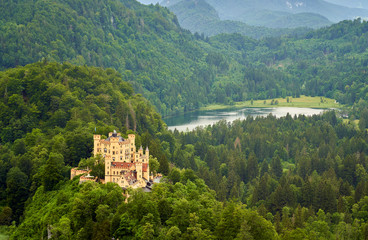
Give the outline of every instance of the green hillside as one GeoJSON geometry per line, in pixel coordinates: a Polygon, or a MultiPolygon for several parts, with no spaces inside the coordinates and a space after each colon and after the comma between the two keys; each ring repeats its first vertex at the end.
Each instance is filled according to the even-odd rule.
{"type": "Polygon", "coordinates": [[[244,62],[268,66],[268,68],[277,70],[287,74],[293,79],[293,83],[300,87],[300,93],[312,96],[324,96],[335,99],[341,103],[351,105],[355,104],[360,110],[353,113],[359,117],[359,113],[363,108],[367,107],[366,82],[367,73],[366,70],[368,59],[367,51],[368,45],[366,40],[368,32],[368,23],[359,19],[352,21],[344,21],[337,24],[296,37],[266,38],[255,43],[247,38],[239,35],[219,35],[211,38],[212,45],[221,49],[225,47],[236,56],[235,58],[242,58],[244,62]]]}
{"type": "Polygon", "coordinates": [[[245,66],[225,53],[221,54],[209,44],[207,39],[198,35],[193,35],[179,27],[176,17],[165,8],[157,6],[144,6],[132,0],[101,2],[59,0],[55,1],[27,1],[19,2],[3,1],[0,6],[2,17],[0,28],[0,43],[3,47],[0,63],[2,69],[23,65],[44,59],[59,62],[69,61],[73,64],[114,68],[121,73],[123,80],[130,82],[133,86],[136,92],[141,93],[152,103],[161,114],[166,115],[197,109],[203,105],[210,103],[226,103],[245,100],[251,96],[255,98],[264,96],[269,97],[280,96],[282,91],[290,95],[295,94],[295,89],[290,87],[288,76],[278,73],[275,78],[272,70],[262,70],[262,76],[258,85],[252,88],[248,87],[250,79],[244,75],[251,66],[245,66]],[[270,88],[275,89],[273,93],[270,88]]]}
{"type": "MultiPolygon", "coordinates": [[[[69,61],[74,64],[114,68],[121,73],[123,80],[130,82],[136,91],[143,94],[163,115],[167,115],[195,109],[210,102],[227,102],[231,100],[243,100],[249,92],[248,88],[240,88],[236,86],[248,84],[244,80],[245,67],[240,64],[235,60],[221,55],[198,35],[194,36],[179,27],[176,17],[166,9],[158,6],[144,6],[132,0],[103,2],[77,1],[60,0],[56,1],[32,1],[28,0],[23,2],[2,1],[0,7],[2,16],[0,27],[0,43],[2,47],[2,54],[0,60],[0,68],[4,69],[30,63],[44,59],[60,62],[69,61]],[[216,98],[216,92],[220,83],[226,79],[233,83],[231,87],[238,92],[231,91],[224,97],[216,98]]],[[[283,81],[279,87],[291,92],[293,89],[285,89],[288,85],[283,81]]],[[[267,94],[269,84],[261,83],[267,88],[258,90],[267,94]]],[[[268,81],[273,81],[271,76],[268,81]]]]}

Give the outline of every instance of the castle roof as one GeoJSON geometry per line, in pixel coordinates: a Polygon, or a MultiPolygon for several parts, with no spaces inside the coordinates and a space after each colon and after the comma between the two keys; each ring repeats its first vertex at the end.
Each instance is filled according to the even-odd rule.
{"type": "Polygon", "coordinates": [[[118,136],[113,134],[113,135],[105,139],[105,141],[111,142],[110,141],[111,138],[117,138],[115,137],[119,138],[119,142],[122,142],[126,140],[122,137],[120,136],[118,136]]]}
{"type": "MultiPolygon", "coordinates": [[[[134,166],[134,168],[136,164],[135,163],[119,162],[112,162],[111,164],[111,168],[120,168],[124,169],[129,170],[134,166]]],[[[148,170],[148,163],[142,163],[142,170],[143,172],[147,172],[148,170]]]]}
{"type": "Polygon", "coordinates": [[[111,165],[113,167],[127,169],[129,169],[133,166],[135,166],[135,163],[119,162],[112,162],[111,165]]]}

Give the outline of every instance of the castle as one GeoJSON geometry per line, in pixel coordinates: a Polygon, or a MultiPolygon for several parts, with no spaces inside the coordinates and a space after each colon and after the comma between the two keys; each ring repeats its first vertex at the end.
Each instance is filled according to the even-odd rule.
{"type": "MultiPolygon", "coordinates": [[[[124,139],[121,135],[115,131],[109,133],[108,139],[101,139],[101,135],[94,135],[94,144],[93,155],[96,156],[99,154],[105,159],[105,183],[110,182],[117,183],[120,187],[125,188],[131,187],[132,188],[139,188],[146,187],[148,182],[150,181],[149,166],[149,151],[148,146],[144,153],[142,147],[136,152],[135,139],[135,134],[128,134],[128,139],[124,139]]],[[[72,169],[71,174],[73,178],[77,173],[78,169],[72,169]]]]}

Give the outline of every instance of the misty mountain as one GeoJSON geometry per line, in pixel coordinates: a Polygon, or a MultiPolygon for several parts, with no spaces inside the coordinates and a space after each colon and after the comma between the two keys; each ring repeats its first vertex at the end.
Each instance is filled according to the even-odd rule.
{"type": "MultiPolygon", "coordinates": [[[[181,27],[188,29],[192,32],[202,33],[207,36],[211,36],[223,33],[239,33],[243,35],[258,38],[268,36],[277,36],[287,34],[293,31],[289,29],[278,30],[257,26],[251,26],[240,21],[222,20],[220,19],[216,10],[204,0],[184,0],[168,7],[173,12],[177,15],[181,27]]],[[[298,27],[303,26],[304,19],[300,20],[296,18],[294,20],[286,19],[289,17],[294,18],[293,14],[287,14],[286,16],[282,16],[273,22],[272,27],[276,28],[281,25],[291,27],[298,27]]],[[[314,23],[311,19],[308,25],[311,26],[316,26],[321,22],[318,15],[314,23]]],[[[328,20],[322,17],[326,25],[330,23],[328,20]]]]}
{"type": "Polygon", "coordinates": [[[353,0],[355,1],[347,0],[325,0],[325,1],[339,5],[352,8],[361,8],[368,9],[368,1],[366,0],[353,0]]]}
{"type": "Polygon", "coordinates": [[[159,0],[141,0],[137,1],[139,2],[146,5],[159,3],[161,1],[159,0]]]}
{"type": "Polygon", "coordinates": [[[257,15],[266,16],[265,11],[290,13],[294,14],[307,12],[312,13],[319,14],[327,18],[334,23],[346,19],[353,19],[357,17],[368,17],[368,9],[350,8],[334,4],[321,0],[244,0],[230,0],[226,1],[218,0],[208,0],[206,1],[217,10],[221,19],[234,20],[241,21],[247,23],[254,20],[257,15]]]}

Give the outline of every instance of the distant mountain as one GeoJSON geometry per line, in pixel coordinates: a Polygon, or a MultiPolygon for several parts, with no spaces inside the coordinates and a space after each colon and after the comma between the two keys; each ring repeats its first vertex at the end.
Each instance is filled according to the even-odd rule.
{"type": "Polygon", "coordinates": [[[250,9],[242,13],[237,20],[254,26],[262,26],[270,28],[295,28],[302,27],[319,28],[333,24],[327,18],[319,14],[311,13],[292,13],[280,11],[273,11],[265,9],[250,9]]]}
{"type": "Polygon", "coordinates": [[[276,36],[285,34],[291,30],[284,30],[280,31],[280,28],[298,28],[303,27],[314,28],[318,28],[332,24],[327,18],[319,14],[311,13],[295,13],[284,11],[278,11],[266,9],[262,9],[260,5],[255,5],[259,8],[245,8],[240,1],[238,5],[240,8],[235,10],[233,15],[229,10],[228,17],[220,8],[228,9],[230,5],[227,3],[211,0],[163,0],[160,4],[167,7],[177,15],[180,25],[184,28],[188,29],[193,32],[198,32],[210,36],[220,33],[231,33],[236,32],[244,35],[253,37],[268,36],[276,36]],[[279,28],[276,31],[267,29],[254,28],[254,26],[272,28],[279,28]]]}
{"type": "Polygon", "coordinates": [[[348,7],[353,8],[361,8],[368,9],[368,1],[366,0],[353,0],[355,1],[347,0],[325,0],[325,1],[339,5],[348,7]]]}
{"type": "Polygon", "coordinates": [[[289,13],[313,13],[321,15],[328,18],[331,22],[336,22],[347,19],[352,19],[358,17],[368,17],[368,9],[350,8],[334,4],[321,0],[256,0],[230,0],[226,1],[220,0],[208,0],[206,1],[217,10],[221,19],[234,20],[242,21],[247,23],[254,19],[255,15],[259,15],[259,13],[265,10],[289,13]]]}
{"type": "Polygon", "coordinates": [[[156,4],[160,2],[160,0],[140,0],[137,2],[139,2],[146,5],[152,4],[156,4]]]}
{"type": "MultiPolygon", "coordinates": [[[[169,9],[177,15],[180,25],[184,28],[188,29],[192,32],[202,33],[207,36],[211,36],[223,33],[239,33],[243,35],[258,38],[268,36],[278,36],[294,32],[289,29],[278,30],[257,26],[251,26],[242,22],[238,21],[225,20],[221,21],[216,10],[204,0],[184,0],[173,5],[168,5],[169,9]]],[[[278,28],[278,24],[281,24],[296,28],[302,26],[301,21],[294,20],[286,21],[286,18],[293,14],[287,14],[287,17],[282,16],[276,21],[272,27],[278,28]]],[[[314,26],[319,23],[319,19],[317,17],[316,23],[309,25],[314,26]]],[[[326,24],[318,26],[324,26],[330,22],[326,19],[324,19],[326,24]]]]}

